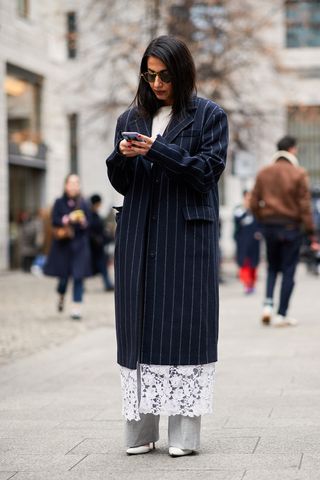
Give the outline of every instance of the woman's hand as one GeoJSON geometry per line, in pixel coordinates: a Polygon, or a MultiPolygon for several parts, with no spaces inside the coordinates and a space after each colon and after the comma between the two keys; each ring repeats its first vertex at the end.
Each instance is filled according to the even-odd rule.
{"type": "Polygon", "coordinates": [[[131,140],[122,140],[119,145],[119,149],[121,154],[127,157],[134,157],[138,155],[146,155],[149,151],[152,145],[154,140],[150,137],[143,135],[139,135],[139,138],[141,138],[141,141],[131,140]]]}

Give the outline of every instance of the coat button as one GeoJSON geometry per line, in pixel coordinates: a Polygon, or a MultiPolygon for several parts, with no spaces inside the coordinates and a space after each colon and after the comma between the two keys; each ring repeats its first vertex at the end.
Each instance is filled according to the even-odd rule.
{"type": "Polygon", "coordinates": [[[157,218],[157,216],[156,215],[152,215],[152,217],[151,217],[154,222],[157,218]]]}
{"type": "Polygon", "coordinates": [[[155,256],[155,252],[152,252],[148,255],[152,258],[156,257],[155,256]]]}
{"type": "Polygon", "coordinates": [[[157,177],[155,180],[155,184],[156,182],[158,184],[160,181],[159,177],[158,179],[157,177]]]}

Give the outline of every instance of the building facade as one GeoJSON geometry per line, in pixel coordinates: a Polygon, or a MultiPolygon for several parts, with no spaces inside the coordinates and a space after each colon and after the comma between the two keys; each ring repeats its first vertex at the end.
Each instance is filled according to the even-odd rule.
{"type": "MultiPolygon", "coordinates": [[[[104,199],[105,212],[122,199],[112,189],[106,180],[105,158],[112,148],[115,122],[120,111],[130,104],[136,88],[138,67],[143,49],[153,36],[166,31],[165,2],[141,0],[134,2],[134,10],[130,1],[72,0],[0,0],[0,143],[0,269],[19,267],[18,230],[19,219],[24,211],[35,212],[40,208],[49,207],[62,190],[65,176],[72,171],[80,174],[84,196],[99,193],[104,199]],[[126,22],[122,21],[126,11],[126,22]]],[[[264,44],[270,47],[270,56],[257,57],[249,69],[238,73],[243,99],[261,113],[246,126],[252,138],[244,148],[235,141],[237,131],[231,131],[230,157],[221,192],[222,247],[225,257],[233,255],[232,226],[232,210],[240,200],[242,189],[251,185],[258,169],[269,160],[274,152],[276,142],[284,133],[291,133],[299,138],[301,164],[309,171],[313,185],[320,184],[320,6],[318,1],[269,0],[263,2],[264,14],[270,20],[262,34],[264,44]]],[[[230,115],[238,115],[237,106],[226,98],[221,102],[230,115]]]]}
{"type": "MultiPolygon", "coordinates": [[[[0,219],[0,269],[15,268],[19,266],[19,223],[25,212],[33,214],[40,208],[50,208],[55,198],[62,194],[64,178],[72,171],[80,175],[83,193],[86,197],[97,192],[103,197],[105,212],[121,200],[107,182],[105,160],[112,147],[116,117],[130,102],[135,82],[135,76],[125,83],[125,88],[112,88],[116,74],[112,63],[114,56],[106,54],[105,42],[114,43],[116,20],[130,4],[125,1],[110,6],[108,19],[104,24],[105,31],[101,35],[95,25],[101,25],[99,19],[105,12],[105,1],[100,9],[99,2],[75,0],[0,0],[0,219]],[[101,50],[101,37],[105,39],[101,50]],[[105,33],[110,27],[109,38],[105,33]]],[[[135,8],[131,21],[131,33],[145,45],[143,21],[145,7],[143,3],[140,8],[135,8]]],[[[132,59],[137,61],[141,53],[137,51],[132,59]]],[[[114,67],[126,68],[125,63],[114,67]]],[[[121,44],[117,41],[116,50],[121,44]]]]}

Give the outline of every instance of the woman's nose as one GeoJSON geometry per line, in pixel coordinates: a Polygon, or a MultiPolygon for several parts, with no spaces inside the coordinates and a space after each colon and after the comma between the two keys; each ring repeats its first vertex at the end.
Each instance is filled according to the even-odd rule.
{"type": "Polygon", "coordinates": [[[154,85],[155,84],[157,86],[162,84],[162,82],[158,74],[155,79],[154,85]]]}

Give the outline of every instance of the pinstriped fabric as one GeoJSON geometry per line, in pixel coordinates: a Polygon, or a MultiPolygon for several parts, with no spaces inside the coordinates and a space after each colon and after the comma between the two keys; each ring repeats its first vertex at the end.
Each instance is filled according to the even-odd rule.
{"type": "Polygon", "coordinates": [[[125,112],[118,120],[115,139],[116,148],[107,160],[108,176],[113,186],[124,195],[123,209],[118,213],[115,256],[116,293],[116,324],[119,365],[135,370],[137,363],[160,365],[192,365],[210,363],[217,361],[218,317],[218,225],[219,211],[217,182],[225,166],[227,143],[227,121],[223,110],[211,101],[195,97],[188,110],[179,118],[173,117],[164,135],[158,136],[146,157],[125,158],[118,153],[117,146],[123,130],[136,130],[143,134],[150,135],[151,119],[140,118],[135,108],[125,112]]]}
{"type": "MultiPolygon", "coordinates": [[[[173,241],[174,239],[173,250],[174,258],[177,258],[178,242],[178,224],[179,204],[179,185],[176,189],[175,202],[175,209],[174,234],[173,241]]],[[[169,358],[173,358],[173,329],[176,312],[173,308],[169,314],[170,321],[169,338],[169,358]]],[[[177,264],[173,263],[173,275],[172,279],[173,281],[172,286],[173,292],[172,296],[173,302],[174,304],[176,300],[176,277],[177,279],[176,272],[176,265],[177,264]]]]}

